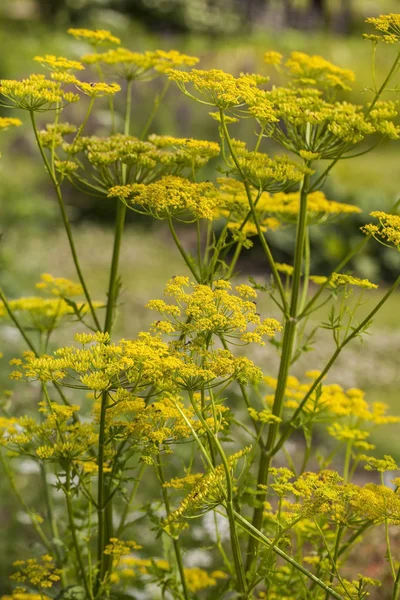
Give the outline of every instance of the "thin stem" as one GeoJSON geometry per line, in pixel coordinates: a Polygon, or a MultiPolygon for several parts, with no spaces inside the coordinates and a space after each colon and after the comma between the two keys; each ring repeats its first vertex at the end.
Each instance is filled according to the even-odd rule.
{"type": "Polygon", "coordinates": [[[126,503],[120,521],[118,528],[116,532],[116,537],[120,536],[124,529],[127,518],[129,513],[129,509],[134,499],[141,481],[143,475],[147,465],[144,463],[142,463],[137,477],[134,485],[133,485],[129,499],[126,503]]]}
{"type": "Polygon", "coordinates": [[[152,123],[158,110],[165,95],[168,90],[170,84],[170,80],[168,78],[160,94],[156,96],[154,103],[153,108],[147,121],[140,135],[140,139],[144,139],[147,134],[152,123]]]}
{"type": "Polygon", "coordinates": [[[243,181],[251,211],[252,217],[257,230],[258,236],[271,269],[274,280],[280,294],[283,306],[285,307],[285,313],[287,308],[287,302],[280,276],[278,272],[270,249],[260,225],[253,200],[249,184],[241,168],[233,148],[225,120],[223,110],[220,108],[220,117],[223,133],[233,161],[243,181]]]}
{"type": "Polygon", "coordinates": [[[14,475],[9,466],[3,455],[3,451],[0,451],[0,461],[3,467],[7,477],[10,485],[18,501],[23,509],[29,517],[34,528],[37,534],[41,540],[43,544],[49,553],[52,554],[54,550],[51,543],[48,539],[41,526],[37,520],[35,514],[29,508],[26,503],[15,482],[14,475]]]}
{"type": "Polygon", "coordinates": [[[345,338],[332,355],[325,367],[309,389],[291,418],[291,422],[285,428],[279,440],[270,453],[271,456],[275,455],[291,434],[295,428],[293,424],[302,411],[307,401],[326,375],[338,357],[345,346],[353,339],[369,324],[371,320],[397,288],[400,283],[400,274],[395,281],[380,301],[362,322],[355,328],[353,330],[351,334],[345,338]]]}
{"type": "MultiPolygon", "coordinates": [[[[237,579],[238,591],[241,595],[245,599],[246,587],[246,577],[242,560],[240,545],[236,529],[233,505],[233,488],[230,469],[228,461],[217,435],[213,432],[208,423],[204,418],[193,397],[193,393],[189,392],[190,401],[195,412],[216,448],[221,458],[225,473],[227,490],[226,497],[226,507],[230,529],[231,543],[237,579]]],[[[210,390],[211,399],[213,396],[212,391],[210,390]]]]}
{"type": "MultiPolygon", "coordinates": [[[[178,567],[183,593],[185,600],[189,600],[190,598],[186,580],[185,575],[182,558],[182,553],[179,540],[174,537],[172,539],[173,543],[175,556],[178,567]]],[[[162,495],[167,517],[171,514],[170,507],[169,499],[167,490],[164,486],[165,482],[162,466],[159,453],[156,461],[156,469],[159,480],[161,485],[162,495]]]]}
{"type": "Polygon", "coordinates": [[[172,219],[169,214],[167,219],[170,231],[174,241],[181,255],[190,271],[195,278],[198,283],[202,282],[200,278],[196,272],[189,258],[180,242],[175,229],[173,225],[172,219]]]}
{"type": "Polygon", "coordinates": [[[241,526],[252,536],[256,537],[259,542],[263,543],[297,570],[325,591],[330,593],[332,597],[338,600],[343,600],[342,596],[341,596],[327,585],[321,580],[288,555],[258,530],[238,512],[234,510],[235,517],[240,526],[241,526]]]}
{"type": "Polygon", "coordinates": [[[77,535],[71,499],[71,479],[70,466],[68,465],[66,472],[65,495],[70,529],[75,550],[84,587],[88,598],[93,599],[93,592],[89,586],[85,568],[82,557],[79,543],[77,535]]]}
{"type": "Polygon", "coordinates": [[[55,175],[50,166],[46,156],[37,130],[34,112],[30,111],[30,116],[34,133],[38,147],[47,171],[49,174],[55,190],[59,206],[63,222],[66,232],[73,260],[78,277],[81,284],[95,324],[98,330],[102,330],[94,308],[80,265],[79,260],[74,241],[71,227],[62,195],[60,185],[55,176],[55,175]]]}

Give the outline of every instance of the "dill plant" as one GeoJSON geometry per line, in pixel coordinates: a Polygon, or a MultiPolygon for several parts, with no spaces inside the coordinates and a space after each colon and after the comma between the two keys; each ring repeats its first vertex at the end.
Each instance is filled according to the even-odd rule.
{"type": "MultiPolygon", "coordinates": [[[[265,53],[265,62],[279,71],[283,86],[270,88],[267,75],[233,75],[217,70],[194,69],[198,59],[173,51],[134,52],[119,47],[120,40],[107,31],[72,29],[68,33],[94,48],[78,60],[47,55],[34,58],[50,75],[34,74],[21,81],[3,80],[0,88],[2,105],[27,112],[40,155],[54,189],[76,270],[77,282],[43,273],[37,287],[42,295],[9,300],[1,289],[0,316],[18,329],[27,347],[23,355],[12,359],[11,378],[28,387],[38,381],[41,392],[39,404],[25,416],[14,415],[10,402],[4,401],[0,421],[2,468],[38,539],[32,553],[17,560],[11,577],[19,585],[3,600],[86,599],[154,597],[190,600],[195,598],[288,599],[365,598],[380,582],[350,570],[352,551],[362,549],[363,534],[375,528],[383,532],[390,582],[384,591],[386,598],[399,599],[400,570],[392,549],[392,528],[400,525],[399,476],[388,487],[383,473],[399,471],[392,456],[376,457],[369,439],[372,429],[400,421],[400,417],[388,415],[385,403],[369,403],[362,389],[346,389],[326,379],[333,364],[349,343],[365,334],[373,317],[400,284],[399,276],[364,319],[356,317],[364,292],[378,286],[347,271],[348,262],[372,240],[400,249],[400,218],[396,213],[372,212],[375,221],[362,227],[365,237],[330,274],[311,274],[309,228],[360,212],[358,207],[326,198],[322,188],[335,163],[370,151],[385,138],[400,139],[396,101],[382,98],[385,91],[395,92],[400,52],[380,85],[375,76],[365,106],[349,104],[340,97],[354,83],[354,74],[319,57],[294,51],[287,60],[274,50],[265,53]],[[127,210],[165,221],[183,260],[184,271],[166,283],[164,299],[150,299],[146,307],[157,315],[152,325],[133,339],[114,340],[113,331],[119,307],[119,257],[127,210]],[[64,202],[64,188],[71,184],[85,193],[116,201],[115,235],[106,300],[91,298],[64,202]],[[150,134],[155,113],[173,81],[190,100],[209,106],[221,143],[150,134]],[[307,321],[324,304],[329,310],[322,326],[332,332],[333,353],[322,371],[308,370],[300,380],[291,373],[292,365],[310,345],[307,321]],[[138,136],[132,135],[132,84],[163,76],[165,84],[138,136]],[[185,550],[194,543],[192,523],[208,513],[213,517],[212,569],[185,565],[185,550]],[[44,482],[46,507],[28,505],[16,482],[14,468],[23,456],[37,461],[44,482]],[[265,277],[247,284],[234,281],[241,252],[250,251],[257,237],[265,256],[265,277]],[[276,263],[268,241],[268,232],[290,227],[294,238],[292,264],[276,263]],[[245,354],[248,344],[263,345],[271,339],[280,355],[279,373],[269,373],[267,364],[256,364],[245,354]],[[111,130],[107,137],[86,135],[86,125],[98,104],[109,103],[111,130]],[[252,149],[232,135],[237,120],[250,118],[257,135],[252,149]],[[161,536],[160,555],[153,556],[146,547],[148,539],[130,518],[139,510],[148,532],[161,536]],[[54,349],[53,332],[65,324],[80,325],[71,345],[54,349]],[[223,159],[223,175],[210,182],[201,180],[201,168],[217,155],[223,159]],[[78,126],[62,120],[67,105],[86,102],[86,115],[78,126]],[[268,293],[281,318],[258,314],[257,296],[268,293]],[[330,454],[317,452],[313,434],[322,427],[332,441],[330,454]],[[182,227],[193,228],[198,241],[193,255],[179,237],[182,227]],[[270,157],[261,150],[265,138],[273,139],[287,154],[270,157]],[[296,431],[304,437],[304,451],[292,454],[287,443],[296,431]],[[159,498],[146,498],[146,479],[151,476],[158,482],[159,498]],[[360,465],[377,476],[361,486],[354,475],[360,465]],[[125,93],[123,125],[114,98],[125,93]],[[242,407],[232,407],[231,390],[242,398],[242,407]],[[49,122],[41,127],[42,113],[49,122]]],[[[386,15],[368,20],[377,32],[370,35],[374,59],[379,43],[400,43],[400,15],[386,15]]],[[[19,118],[1,117],[0,129],[23,125],[19,118]]]]}

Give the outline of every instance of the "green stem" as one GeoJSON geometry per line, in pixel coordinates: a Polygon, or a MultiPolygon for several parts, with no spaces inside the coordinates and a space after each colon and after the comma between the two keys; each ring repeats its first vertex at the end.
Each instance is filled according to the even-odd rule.
{"type": "Polygon", "coordinates": [[[10,486],[14,492],[15,496],[23,509],[29,517],[34,528],[37,534],[41,540],[43,544],[49,553],[52,554],[54,550],[50,541],[48,540],[46,535],[40,525],[37,521],[33,512],[29,508],[26,503],[15,482],[14,475],[9,466],[3,455],[3,451],[0,451],[0,461],[3,467],[9,482],[10,486]]]}
{"type": "Polygon", "coordinates": [[[63,222],[67,236],[71,252],[78,278],[81,284],[95,324],[99,331],[101,327],[96,314],[80,265],[79,260],[74,241],[71,227],[62,195],[60,185],[55,176],[55,173],[53,172],[45,154],[37,129],[35,119],[34,112],[30,110],[30,116],[36,140],[41,156],[54,187],[56,194],[63,222]]]}
{"type": "Polygon", "coordinates": [[[341,596],[327,585],[321,580],[288,555],[258,530],[238,512],[234,510],[234,513],[236,520],[251,536],[255,536],[259,542],[263,543],[288,563],[292,565],[295,569],[304,575],[325,591],[330,593],[332,597],[338,600],[343,600],[342,596],[341,596]]]}
{"type": "MultiPolygon", "coordinates": [[[[233,504],[233,487],[231,477],[231,472],[228,461],[217,435],[213,432],[208,423],[204,418],[193,397],[193,393],[189,392],[189,395],[192,406],[198,418],[209,435],[211,440],[215,446],[221,458],[225,473],[227,490],[226,497],[226,508],[229,524],[233,557],[236,573],[238,591],[242,599],[246,598],[246,577],[242,560],[240,545],[237,533],[233,504]]],[[[211,398],[213,392],[210,390],[211,398]]]]}
{"type": "Polygon", "coordinates": [[[234,254],[232,258],[232,260],[229,266],[229,269],[226,275],[226,279],[230,279],[232,276],[238,260],[240,256],[241,252],[243,248],[243,244],[239,242],[236,246],[234,254]]]}
{"type": "Polygon", "coordinates": [[[397,600],[398,598],[399,593],[400,589],[400,566],[397,571],[396,579],[395,580],[393,589],[392,600],[397,600]]]}
{"type": "MultiPolygon", "coordinates": [[[[187,585],[184,569],[182,558],[182,554],[179,540],[174,537],[172,539],[173,543],[175,556],[179,572],[183,593],[185,600],[189,600],[190,596],[187,585]]],[[[159,480],[161,485],[162,495],[167,517],[171,514],[170,507],[169,499],[167,490],[164,486],[165,480],[161,463],[160,456],[159,453],[157,456],[156,469],[159,480]]]]}
{"type": "Polygon", "coordinates": [[[98,465],[98,477],[97,500],[98,531],[97,544],[97,553],[98,573],[95,588],[95,596],[102,585],[105,573],[105,560],[104,549],[106,544],[105,517],[105,506],[106,490],[104,474],[104,461],[105,439],[105,431],[106,413],[108,394],[104,391],[102,398],[99,423],[98,465]]]}
{"type": "MultiPolygon", "coordinates": [[[[305,175],[300,192],[300,204],[299,215],[297,224],[291,298],[288,318],[285,321],[285,325],[282,346],[282,353],[278,375],[278,381],[272,410],[272,414],[280,418],[282,411],[288,375],[291,362],[297,325],[297,316],[303,258],[306,235],[307,213],[307,202],[309,179],[309,175],[305,175]]],[[[274,446],[278,431],[278,423],[274,422],[270,424],[265,449],[261,454],[259,468],[257,486],[266,485],[271,461],[270,451],[274,446]]],[[[250,536],[248,547],[247,570],[251,573],[255,565],[258,547],[258,541],[250,536]]],[[[252,523],[256,529],[261,530],[263,515],[263,505],[266,495],[263,493],[258,506],[254,509],[252,523]]]]}
{"type": "Polygon", "coordinates": [[[253,200],[249,184],[241,168],[233,148],[227,127],[225,122],[223,109],[220,109],[220,117],[223,133],[233,161],[243,181],[251,212],[254,223],[257,229],[258,236],[272,272],[274,280],[279,292],[286,313],[287,307],[286,297],[279,273],[276,268],[275,262],[270,249],[260,225],[253,200]]]}
{"type": "Polygon", "coordinates": [[[142,463],[137,477],[134,485],[133,485],[129,499],[126,503],[122,514],[118,528],[116,532],[116,537],[119,538],[122,533],[124,529],[127,518],[129,513],[129,509],[134,499],[141,481],[142,477],[147,465],[144,463],[142,463]]]}
{"type": "Polygon", "coordinates": [[[71,478],[70,467],[69,464],[66,470],[66,474],[65,495],[69,522],[72,539],[76,554],[84,588],[86,592],[87,598],[93,599],[93,593],[89,586],[84,565],[76,530],[75,522],[73,513],[73,509],[71,499],[71,478]]]}
{"type": "Polygon", "coordinates": [[[396,290],[400,283],[400,274],[395,281],[380,301],[361,323],[357,327],[353,329],[352,333],[346,338],[342,342],[335,351],[328,362],[325,367],[307,392],[294,413],[289,424],[285,428],[278,442],[270,452],[270,456],[274,456],[283,445],[295,428],[293,424],[302,411],[307,401],[326,375],[340,354],[345,346],[361,332],[385,303],[394,291],[396,290]]]}
{"type": "Polygon", "coordinates": [[[170,80],[168,78],[160,94],[156,96],[153,107],[152,111],[140,135],[140,139],[144,139],[147,134],[150,127],[153,121],[161,103],[165,95],[168,90],[170,84],[170,80]]]}
{"type": "Polygon", "coordinates": [[[168,215],[168,223],[170,231],[176,246],[190,271],[198,283],[202,282],[200,278],[197,274],[191,263],[191,262],[180,242],[175,229],[173,225],[172,219],[170,215],[168,215]]]}

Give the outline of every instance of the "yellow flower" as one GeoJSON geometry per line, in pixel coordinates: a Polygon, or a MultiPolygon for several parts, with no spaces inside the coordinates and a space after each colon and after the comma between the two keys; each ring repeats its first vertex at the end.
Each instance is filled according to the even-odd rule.
{"type": "Polygon", "coordinates": [[[14,80],[0,80],[0,94],[7,98],[11,104],[25,110],[43,112],[51,109],[55,104],[64,105],[79,100],[79,96],[63,90],[60,82],[49,80],[43,75],[32,74],[27,78],[20,81],[14,80]]]}
{"type": "Polygon", "coordinates": [[[112,35],[109,31],[105,30],[95,30],[71,28],[68,29],[68,33],[78,40],[82,40],[87,41],[94,46],[106,44],[110,44],[108,43],[119,45],[120,43],[120,39],[112,35]]]}
{"type": "Polygon", "coordinates": [[[91,97],[98,97],[111,96],[115,94],[121,90],[121,88],[118,84],[114,83],[109,84],[101,82],[94,83],[90,83],[84,82],[77,80],[75,86],[85,94],[91,97]]]}
{"type": "Polygon", "coordinates": [[[349,275],[342,274],[338,273],[332,273],[330,280],[330,284],[334,287],[344,286],[347,285],[351,285],[362,288],[369,289],[377,289],[378,285],[375,284],[366,279],[362,279],[349,275]]]}
{"type": "Polygon", "coordinates": [[[372,235],[376,240],[388,246],[392,245],[399,250],[400,248],[400,216],[390,214],[380,211],[375,211],[369,214],[378,219],[380,225],[368,224],[362,227],[361,230],[368,235],[372,235]]]}
{"type": "Polygon", "coordinates": [[[398,43],[400,40],[400,14],[391,14],[381,15],[378,17],[371,17],[366,19],[366,23],[373,25],[377,31],[379,35],[364,35],[365,39],[370,39],[374,42],[382,41],[389,44],[398,43]]]}
{"type": "MultiPolygon", "coordinates": [[[[5,130],[9,128],[10,127],[14,126],[18,127],[22,125],[22,121],[20,119],[16,118],[4,117],[0,117],[0,130],[5,130]]],[[[1,93],[1,88],[0,91],[1,93]]]]}
{"type": "Polygon", "coordinates": [[[237,78],[232,75],[216,69],[208,70],[200,70],[194,69],[188,72],[171,69],[166,71],[169,78],[177,83],[178,87],[186,94],[192,98],[210,106],[215,106],[222,109],[227,109],[240,106],[254,99],[256,91],[259,85],[268,81],[268,78],[250,74],[242,74],[237,78]],[[187,88],[188,84],[200,95],[196,98],[187,88]]]}
{"type": "Polygon", "coordinates": [[[336,87],[345,90],[350,90],[349,83],[355,81],[355,75],[351,70],[340,68],[318,55],[311,56],[302,52],[292,52],[289,59],[284,65],[296,84],[308,87],[317,86],[324,88],[336,87]]]}
{"type": "Polygon", "coordinates": [[[283,57],[279,52],[273,51],[266,51],[264,55],[264,61],[266,64],[275,65],[280,65],[282,61],[283,57]]]}
{"type": "Polygon", "coordinates": [[[142,78],[146,80],[159,74],[164,72],[169,68],[195,65],[199,60],[198,58],[182,54],[175,50],[165,51],[161,50],[151,51],[147,51],[144,53],[133,52],[124,48],[116,48],[103,53],[87,54],[81,58],[82,62],[89,64],[103,64],[113,68],[118,75],[128,80],[140,79],[142,78]]]}
{"type": "Polygon", "coordinates": [[[379,472],[395,471],[400,470],[396,463],[394,459],[390,455],[385,455],[383,459],[377,459],[377,458],[365,455],[360,455],[359,459],[366,462],[364,469],[370,471],[375,470],[379,472]]]}
{"type": "Polygon", "coordinates": [[[194,183],[185,178],[170,175],[162,178],[158,181],[149,185],[141,184],[133,184],[111,188],[108,193],[109,197],[118,197],[134,207],[138,204],[145,213],[149,214],[156,218],[161,219],[171,216],[179,217],[187,214],[196,218],[213,219],[213,211],[218,203],[217,191],[214,185],[208,182],[194,183]]]}
{"type": "Polygon", "coordinates": [[[10,577],[19,582],[27,582],[40,589],[47,588],[51,588],[54,584],[60,580],[60,569],[55,568],[53,564],[53,558],[47,554],[42,556],[40,560],[36,559],[20,560],[14,562],[14,566],[19,567],[19,570],[10,577]]]}
{"type": "Polygon", "coordinates": [[[40,276],[41,281],[36,284],[37,289],[45,290],[52,295],[64,297],[68,297],[75,296],[83,294],[83,289],[81,285],[67,279],[58,277],[54,277],[52,274],[45,273],[40,276]]]}
{"type": "Polygon", "coordinates": [[[68,59],[63,57],[59,57],[52,55],[47,55],[43,56],[35,56],[33,60],[40,63],[43,66],[55,71],[60,71],[62,72],[74,70],[83,70],[84,66],[78,61],[68,59]]]}

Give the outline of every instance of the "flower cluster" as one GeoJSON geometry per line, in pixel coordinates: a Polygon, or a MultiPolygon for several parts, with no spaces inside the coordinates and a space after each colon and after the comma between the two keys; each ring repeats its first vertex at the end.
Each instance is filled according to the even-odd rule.
{"type": "Polygon", "coordinates": [[[142,53],[132,51],[125,48],[116,48],[103,53],[86,54],[80,59],[87,64],[104,65],[113,69],[117,75],[129,81],[140,79],[149,79],[171,68],[189,66],[194,66],[199,60],[198,58],[181,53],[175,50],[166,51],[162,50],[150,51],[142,53]]]}
{"type": "Polygon", "coordinates": [[[169,304],[162,300],[151,300],[146,307],[160,312],[164,319],[153,324],[153,328],[172,334],[177,334],[191,340],[195,344],[200,346],[208,339],[211,344],[211,334],[227,341],[239,340],[245,343],[255,342],[264,345],[263,336],[272,337],[282,328],[277,319],[269,318],[262,320],[257,312],[257,306],[255,302],[257,294],[253,288],[244,284],[236,286],[236,294],[232,294],[232,287],[230,283],[224,280],[215,281],[212,287],[205,285],[195,285],[189,282],[189,277],[174,277],[167,285],[165,289],[165,295],[174,297],[176,304],[169,304]],[[182,317],[186,317],[186,321],[182,322],[182,317]],[[253,330],[248,331],[249,324],[253,330]]]}
{"type": "Polygon", "coordinates": [[[240,173],[253,187],[260,191],[276,192],[285,189],[302,180],[305,174],[312,172],[308,169],[292,161],[286,156],[279,156],[272,158],[263,153],[257,152],[251,152],[247,150],[244,143],[234,141],[234,147],[240,173]]]}
{"type": "MultiPolygon", "coordinates": [[[[170,514],[164,521],[164,525],[167,526],[177,521],[195,516],[199,516],[223,503],[226,495],[226,473],[224,465],[221,464],[198,479],[188,494],[182,501],[177,509],[170,514]]],[[[228,467],[233,470],[239,460],[250,452],[251,448],[247,447],[226,458],[228,467]]]]}
{"type": "Polygon", "coordinates": [[[44,56],[35,56],[33,60],[34,60],[52,71],[68,72],[70,71],[83,70],[84,66],[78,61],[68,59],[64,57],[51,55],[46,55],[44,56]]]}
{"type": "Polygon", "coordinates": [[[285,66],[295,85],[306,87],[311,87],[315,86],[323,89],[330,88],[337,88],[345,90],[350,90],[349,84],[355,80],[355,76],[352,70],[340,68],[318,55],[311,56],[305,53],[296,51],[291,53],[290,58],[286,61],[285,66]]]}
{"type": "MultiPolygon", "coordinates": [[[[41,332],[50,332],[60,325],[61,323],[78,315],[82,317],[88,313],[90,309],[88,304],[84,302],[71,303],[68,299],[74,296],[82,295],[83,291],[81,285],[64,278],[58,278],[48,274],[42,274],[41,281],[36,284],[36,287],[44,292],[48,297],[33,296],[21,298],[9,301],[9,309],[21,319],[22,324],[41,332]]],[[[8,318],[9,316],[6,306],[0,302],[0,319],[8,318]]],[[[96,301],[92,304],[95,308],[99,308],[103,306],[102,302],[96,301]]]]}
{"type": "Polygon", "coordinates": [[[49,110],[55,105],[65,105],[72,102],[76,102],[80,97],[76,94],[63,90],[60,82],[47,79],[44,75],[38,74],[32,74],[27,78],[20,81],[16,80],[0,80],[0,94],[10,102],[10,106],[16,106],[24,110],[40,112],[49,110]]]}
{"type": "MultiPolygon", "coordinates": [[[[213,157],[219,154],[219,146],[215,143],[199,140],[173,138],[169,136],[161,136],[151,135],[148,141],[142,141],[136,137],[120,134],[115,134],[104,138],[95,136],[81,137],[71,143],[63,143],[62,136],[69,132],[56,129],[54,133],[55,147],[61,146],[67,158],[74,157],[74,161],[79,169],[76,173],[72,172],[71,177],[76,179],[78,183],[94,184],[97,190],[102,189],[106,192],[111,188],[122,184],[139,183],[150,183],[171,172],[176,176],[186,171],[193,173],[203,166],[213,157]]],[[[42,134],[48,146],[52,144],[51,134],[54,130],[51,128],[42,134]]],[[[113,195],[120,195],[111,190],[113,195]]]]}
{"type": "Polygon", "coordinates": [[[22,125],[22,123],[19,118],[4,117],[0,117],[0,131],[8,129],[10,127],[18,127],[22,125]]]}
{"type": "MultiPolygon", "coordinates": [[[[329,424],[327,430],[330,436],[339,441],[354,440],[354,446],[367,450],[374,447],[365,441],[369,436],[371,426],[400,423],[400,417],[387,414],[388,406],[381,402],[375,402],[369,405],[365,398],[365,394],[362,390],[355,388],[345,390],[338,384],[323,384],[319,386],[311,393],[303,407],[302,416],[304,422],[324,422],[329,424]],[[332,417],[336,419],[331,425],[332,417]],[[366,429],[360,430],[361,425],[366,429]]],[[[302,383],[294,376],[289,376],[286,389],[284,405],[290,412],[297,409],[309,391],[315,378],[319,376],[319,371],[310,371],[305,374],[312,381],[302,383]]],[[[276,390],[277,379],[268,376],[263,378],[267,385],[276,390]]],[[[265,399],[268,405],[273,405],[274,395],[267,395],[265,399]]]]}
{"type": "Polygon", "coordinates": [[[373,25],[378,33],[376,34],[364,34],[364,38],[369,39],[375,43],[380,42],[384,42],[388,44],[392,44],[399,43],[400,39],[400,14],[393,14],[381,15],[378,17],[371,17],[366,20],[366,23],[373,25]]]}
{"type": "Polygon", "coordinates": [[[112,187],[108,192],[109,197],[116,197],[122,200],[135,210],[148,214],[158,219],[163,219],[173,217],[185,220],[185,214],[189,220],[198,219],[213,220],[214,210],[218,204],[218,197],[216,187],[211,182],[194,183],[183,177],[168,175],[153,183],[147,185],[143,184],[134,184],[112,187]],[[139,210],[136,205],[140,206],[139,210]]]}
{"type": "Polygon", "coordinates": [[[399,250],[400,248],[400,216],[386,213],[382,211],[375,211],[370,214],[379,221],[379,225],[373,224],[374,223],[367,224],[361,228],[363,232],[374,237],[378,241],[388,246],[393,246],[399,250]]]}
{"type": "Polygon", "coordinates": [[[320,158],[327,159],[334,158],[346,152],[366,137],[376,133],[380,133],[394,139],[399,139],[399,127],[393,123],[394,108],[391,104],[389,109],[385,102],[381,104],[381,110],[365,112],[362,106],[341,102],[330,103],[321,97],[321,92],[314,88],[279,88],[266,91],[258,90],[253,101],[249,102],[249,111],[265,129],[265,134],[274,139],[284,147],[308,160],[320,158]]]}
{"type": "Polygon", "coordinates": [[[26,560],[19,560],[14,562],[14,566],[20,569],[10,577],[19,582],[27,582],[33,586],[41,590],[43,588],[51,588],[54,584],[60,580],[60,570],[56,568],[53,563],[53,558],[47,554],[41,557],[40,561],[34,558],[26,560]]]}
{"type": "Polygon", "coordinates": [[[107,44],[113,44],[120,45],[120,39],[113,35],[107,30],[92,30],[80,28],[68,28],[68,33],[76,39],[86,41],[95,46],[107,44]]]}
{"type": "Polygon", "coordinates": [[[215,69],[209,70],[202,70],[194,69],[188,72],[171,69],[166,72],[171,80],[176,82],[179,87],[185,94],[198,101],[207,105],[217,107],[221,109],[230,109],[239,107],[254,100],[259,90],[259,85],[268,81],[268,78],[259,75],[243,74],[237,77],[220,70],[215,69]],[[200,97],[195,97],[189,90],[188,85],[193,87],[200,97]]]}

